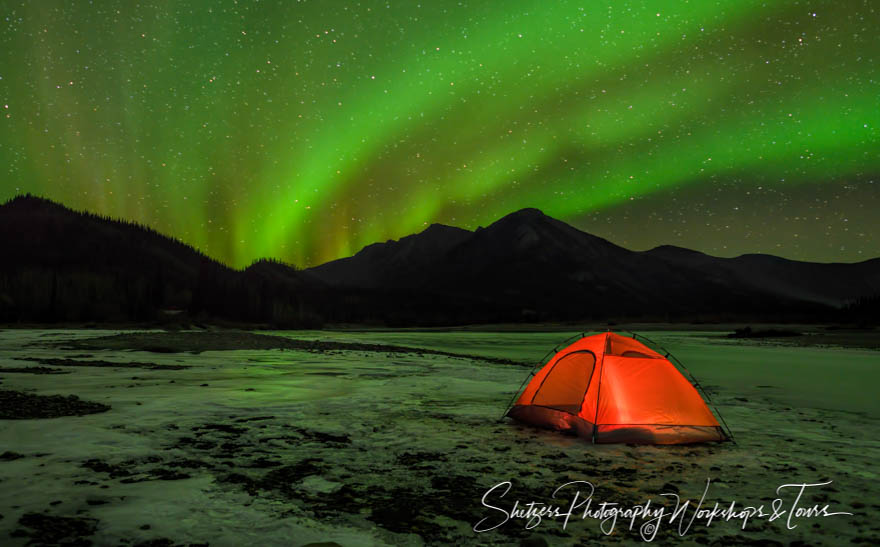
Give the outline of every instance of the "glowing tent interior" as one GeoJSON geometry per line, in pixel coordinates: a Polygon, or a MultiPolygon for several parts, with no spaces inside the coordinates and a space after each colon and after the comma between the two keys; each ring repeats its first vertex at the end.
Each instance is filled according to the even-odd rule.
{"type": "Polygon", "coordinates": [[[573,433],[599,443],[626,443],[673,444],[730,440],[731,436],[721,426],[697,390],[672,363],[669,354],[662,355],[633,337],[608,332],[581,338],[559,351],[535,374],[506,415],[519,421],[536,426],[573,433]]]}

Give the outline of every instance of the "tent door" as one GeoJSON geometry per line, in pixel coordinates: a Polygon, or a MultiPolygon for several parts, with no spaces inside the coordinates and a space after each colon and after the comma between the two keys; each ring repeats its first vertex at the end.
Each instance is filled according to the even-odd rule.
{"type": "Polygon", "coordinates": [[[558,359],[541,383],[532,400],[532,404],[546,407],[574,414],[579,414],[595,368],[596,359],[595,354],[589,351],[575,351],[558,359]]]}

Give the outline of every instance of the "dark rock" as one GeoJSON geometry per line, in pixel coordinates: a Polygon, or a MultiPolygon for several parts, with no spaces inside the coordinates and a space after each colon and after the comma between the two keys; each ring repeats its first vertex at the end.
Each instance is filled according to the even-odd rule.
{"type": "Polygon", "coordinates": [[[99,459],[91,459],[84,461],[80,466],[95,472],[100,472],[109,474],[110,478],[127,477],[131,475],[132,473],[121,465],[117,464],[111,464],[99,459]]]}
{"type": "Polygon", "coordinates": [[[66,517],[37,513],[26,513],[18,520],[18,524],[30,530],[20,529],[12,533],[17,537],[30,537],[29,545],[58,545],[86,547],[92,545],[92,541],[88,538],[94,534],[97,528],[98,520],[92,518],[66,517]]]}
{"type": "Polygon", "coordinates": [[[63,371],[65,370],[46,367],[37,366],[35,367],[6,367],[0,368],[0,373],[19,373],[42,374],[67,374],[71,371],[63,371]]]}
{"type": "MultiPolygon", "coordinates": [[[[20,360],[36,362],[44,365],[72,367],[88,367],[111,368],[138,368],[152,370],[182,370],[190,367],[182,365],[166,365],[144,362],[111,362],[100,360],[90,360],[86,361],[80,360],[59,358],[16,357],[20,360]]],[[[33,368],[44,368],[42,367],[30,367],[33,368]]],[[[60,370],[58,369],[46,369],[49,370],[60,370]]],[[[138,379],[136,377],[131,379],[138,379]]]]}
{"type": "Polygon", "coordinates": [[[179,544],[176,544],[171,540],[167,538],[157,538],[153,539],[140,542],[135,544],[134,547],[175,547],[179,544]]]}
{"type": "Polygon", "coordinates": [[[213,430],[218,431],[229,434],[239,435],[246,432],[248,430],[246,428],[238,427],[226,424],[205,424],[205,425],[193,428],[194,431],[203,430],[213,430]]]}
{"type": "Polygon", "coordinates": [[[65,397],[60,395],[44,396],[3,389],[0,393],[0,419],[20,419],[51,418],[65,416],[81,416],[108,411],[111,407],[104,404],[80,400],[75,394],[65,397]]]}
{"type": "Polygon", "coordinates": [[[180,480],[187,479],[191,477],[189,474],[183,473],[168,469],[159,468],[151,471],[150,473],[151,477],[153,477],[159,480],[180,480]]]}
{"type": "Polygon", "coordinates": [[[728,338],[770,338],[787,337],[802,336],[801,332],[789,330],[777,329],[754,330],[749,326],[739,329],[735,329],[735,332],[727,335],[728,338]]]}
{"type": "Polygon", "coordinates": [[[288,428],[293,430],[307,440],[315,441],[327,444],[338,444],[343,445],[352,443],[349,435],[339,435],[310,430],[293,426],[288,426],[288,428]]]}

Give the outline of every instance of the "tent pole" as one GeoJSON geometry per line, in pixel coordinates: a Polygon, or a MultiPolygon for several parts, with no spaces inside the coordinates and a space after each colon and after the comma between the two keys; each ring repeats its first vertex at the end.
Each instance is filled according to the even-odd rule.
{"type": "MultiPolygon", "coordinates": [[[[533,365],[529,373],[525,378],[506,406],[501,416],[499,417],[498,422],[502,421],[518,396],[522,391],[523,388],[528,381],[534,374],[537,365],[533,365]]],[[[545,359],[557,351],[558,345],[557,345],[543,356],[539,362],[543,363],[545,359]]]]}
{"type": "MultiPolygon", "coordinates": [[[[498,422],[502,421],[518,396],[529,379],[533,376],[538,365],[533,365],[529,373],[523,381],[518,389],[514,394],[514,395],[506,406],[501,416],[499,417],[498,422]]],[[[542,365],[542,366],[546,364],[545,360],[552,355],[555,355],[559,350],[559,346],[568,342],[578,336],[582,338],[585,337],[585,332],[574,335],[560,342],[551,350],[544,354],[538,363],[542,365]]]]}
{"type": "Polygon", "coordinates": [[[599,398],[601,387],[601,381],[604,374],[604,356],[608,353],[609,345],[609,338],[606,334],[605,345],[603,349],[602,356],[599,366],[599,376],[597,385],[596,406],[596,411],[593,424],[592,444],[596,444],[597,442],[599,402],[599,398]]]}
{"type": "Polygon", "coordinates": [[[532,369],[523,381],[520,386],[506,406],[502,414],[497,421],[499,422],[503,421],[509,410],[512,406],[517,397],[521,392],[526,383],[534,374],[534,365],[532,369]]]}

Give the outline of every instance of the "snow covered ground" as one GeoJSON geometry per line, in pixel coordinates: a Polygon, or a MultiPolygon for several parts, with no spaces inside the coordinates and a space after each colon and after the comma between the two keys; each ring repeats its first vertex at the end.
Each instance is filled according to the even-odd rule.
{"type": "MultiPolygon", "coordinates": [[[[528,372],[528,367],[432,354],[350,351],[248,350],[163,353],[145,351],[64,349],[53,343],[118,333],[93,330],[0,330],[0,388],[42,395],[70,395],[111,406],[110,411],[82,416],[0,421],[0,545],[51,544],[64,536],[107,546],[123,544],[299,545],[330,540],[341,545],[519,544],[524,538],[562,545],[642,541],[638,527],[648,521],[619,518],[611,534],[604,534],[601,521],[576,514],[563,529],[562,518],[547,518],[529,531],[526,518],[506,518],[515,500],[567,506],[571,498],[552,499],[553,489],[572,480],[593,484],[593,509],[603,500],[622,508],[669,503],[668,492],[697,503],[711,480],[703,506],[762,506],[769,513],[776,497],[782,499],[779,509],[790,509],[796,498],[793,487],[776,492],[780,484],[833,483],[806,489],[797,507],[829,506],[826,512],[847,512],[853,515],[750,518],[742,531],[742,519],[695,520],[682,536],[681,519],[660,521],[655,542],[664,544],[766,542],[836,545],[880,540],[880,488],[877,484],[880,352],[854,349],[781,347],[764,341],[729,340],[708,332],[657,332],[648,334],[682,360],[710,392],[738,443],[669,447],[586,444],[583,440],[521,426],[498,417],[528,372]],[[119,362],[120,367],[39,364],[32,359],[119,362]],[[2,369],[46,365],[64,374],[3,373],[2,369]],[[481,504],[485,491],[506,480],[513,485],[503,498],[497,489],[481,504]],[[179,370],[149,368],[148,364],[186,366],[179,370]],[[484,518],[482,527],[499,526],[479,534],[473,529],[484,518]]],[[[376,343],[533,362],[572,332],[271,332],[296,339],[376,343]]]]}

